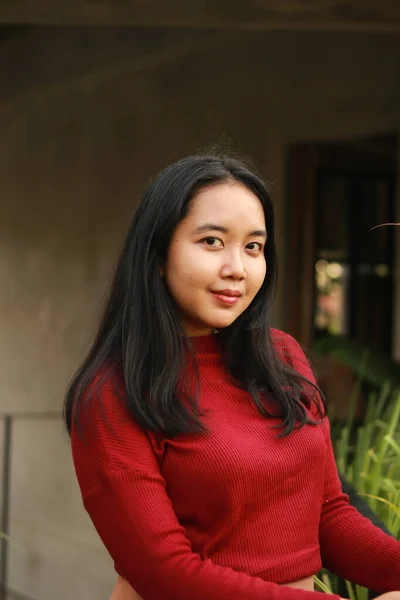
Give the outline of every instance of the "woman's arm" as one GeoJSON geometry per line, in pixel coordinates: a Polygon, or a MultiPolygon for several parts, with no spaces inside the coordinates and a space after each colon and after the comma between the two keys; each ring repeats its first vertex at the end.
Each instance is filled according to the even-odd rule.
{"type": "Polygon", "coordinates": [[[76,470],[85,506],[103,542],[114,561],[117,573],[123,577],[144,600],[297,600],[326,600],[320,593],[279,586],[228,568],[219,566],[193,552],[185,531],[178,521],[166,489],[166,483],[160,472],[158,464],[146,434],[134,423],[110,389],[102,389],[102,409],[95,401],[88,405],[82,417],[82,438],[73,430],[72,445],[76,470]]]}

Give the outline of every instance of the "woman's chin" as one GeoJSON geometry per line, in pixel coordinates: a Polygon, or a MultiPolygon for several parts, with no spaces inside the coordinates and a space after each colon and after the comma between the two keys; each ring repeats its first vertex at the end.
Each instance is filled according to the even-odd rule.
{"type": "Polygon", "coordinates": [[[210,334],[217,330],[225,329],[234,323],[238,315],[233,316],[228,314],[222,315],[214,315],[209,318],[197,318],[197,320],[187,321],[183,321],[186,332],[189,336],[202,336],[210,334]]]}
{"type": "Polygon", "coordinates": [[[225,318],[221,319],[216,319],[211,322],[210,326],[211,326],[213,330],[219,330],[224,329],[228,327],[233,324],[236,319],[236,317],[234,318],[228,318],[230,319],[225,318]]]}

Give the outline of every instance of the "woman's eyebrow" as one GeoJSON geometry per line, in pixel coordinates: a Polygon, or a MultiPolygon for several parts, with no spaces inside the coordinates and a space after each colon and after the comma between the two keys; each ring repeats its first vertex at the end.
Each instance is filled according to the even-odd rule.
{"type": "MultiPolygon", "coordinates": [[[[199,233],[209,231],[218,231],[224,233],[229,233],[229,229],[223,226],[212,223],[206,223],[197,227],[194,231],[194,233],[199,233]]],[[[265,229],[260,229],[249,232],[248,236],[251,237],[253,236],[258,237],[262,237],[267,238],[267,233],[265,229]]]]}
{"type": "Polygon", "coordinates": [[[258,237],[262,237],[267,238],[267,232],[265,229],[261,229],[259,230],[255,230],[249,233],[249,237],[254,237],[252,236],[258,237]]]}
{"type": "Polygon", "coordinates": [[[194,231],[194,233],[199,233],[209,231],[218,231],[224,233],[229,233],[229,232],[228,228],[224,227],[223,226],[211,223],[206,223],[197,227],[194,231]]]}

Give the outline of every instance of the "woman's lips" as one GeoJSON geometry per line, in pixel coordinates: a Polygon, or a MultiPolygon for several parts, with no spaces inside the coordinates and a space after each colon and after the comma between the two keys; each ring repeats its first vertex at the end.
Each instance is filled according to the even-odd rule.
{"type": "Polygon", "coordinates": [[[239,299],[241,294],[237,294],[233,295],[229,292],[211,292],[214,297],[215,298],[219,301],[227,305],[231,306],[235,304],[239,299]]]}

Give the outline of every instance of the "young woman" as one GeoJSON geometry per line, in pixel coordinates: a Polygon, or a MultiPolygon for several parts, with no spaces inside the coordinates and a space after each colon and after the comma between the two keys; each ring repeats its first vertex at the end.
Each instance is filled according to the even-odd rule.
{"type": "Polygon", "coordinates": [[[108,304],[93,347],[69,388],[65,409],[66,423],[71,436],[74,462],[84,504],[120,576],[114,595],[115,600],[267,600],[318,600],[321,594],[313,591],[313,576],[323,565],[339,575],[382,593],[400,589],[400,543],[376,528],[351,507],[340,486],[331,445],[329,425],[315,379],[299,345],[291,337],[268,326],[277,275],[273,210],[266,185],[237,159],[211,156],[194,156],[183,159],[160,173],[148,188],[134,218],[117,267],[108,304]]]}

